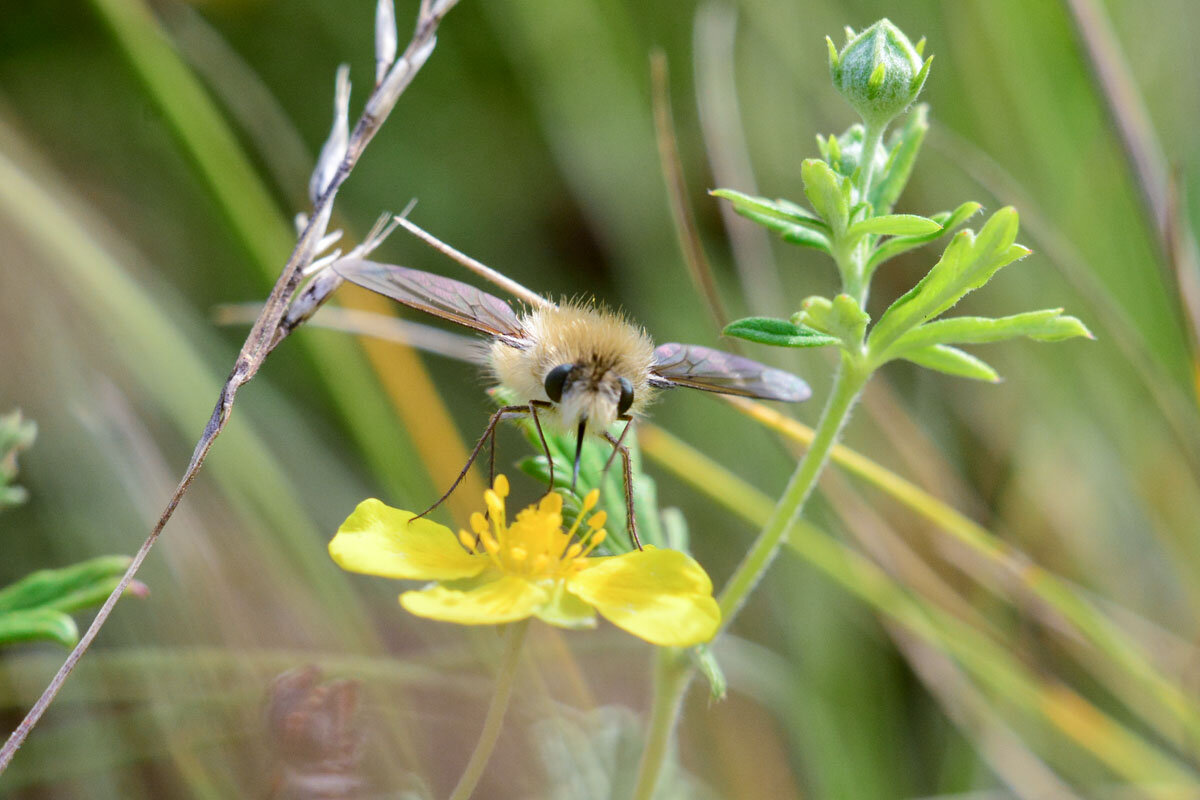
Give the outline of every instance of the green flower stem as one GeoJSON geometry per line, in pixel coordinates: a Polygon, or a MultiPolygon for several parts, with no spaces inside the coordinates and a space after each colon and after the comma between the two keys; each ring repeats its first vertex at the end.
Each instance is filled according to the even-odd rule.
{"type": "Polygon", "coordinates": [[[491,701],[479,739],[467,765],[449,800],[467,800],[473,793],[489,761],[499,736],[508,707],[523,644],[529,623],[527,619],[510,624],[506,632],[503,658],[497,677],[495,692],[491,701]]]}
{"type": "MultiPolygon", "coordinates": [[[[844,354],[830,396],[817,426],[812,444],[800,462],[762,531],[718,598],[722,618],[721,631],[728,626],[773,561],[788,533],[799,518],[870,374],[870,370],[859,361],[844,354]]],[[[664,664],[662,654],[656,670],[653,707],[633,800],[649,800],[658,781],[676,719],[694,670],[677,657],[672,664],[664,664]]]]}
{"type": "Polygon", "coordinates": [[[664,764],[675,725],[679,717],[682,705],[693,671],[682,652],[672,648],[659,648],[655,661],[655,670],[653,703],[645,744],[639,764],[637,783],[632,796],[633,800],[651,800],[664,764]]]}
{"type": "Polygon", "coordinates": [[[875,126],[867,124],[865,129],[860,160],[864,165],[860,181],[860,198],[866,199],[874,177],[875,165],[874,154],[877,150],[885,132],[886,125],[875,126]]]}
{"type": "Polygon", "coordinates": [[[835,378],[831,393],[816,429],[812,444],[798,465],[767,523],[735,572],[726,584],[718,599],[722,616],[722,630],[728,626],[775,557],[788,532],[799,518],[810,495],[870,374],[859,362],[843,354],[840,368],[835,378]]]}

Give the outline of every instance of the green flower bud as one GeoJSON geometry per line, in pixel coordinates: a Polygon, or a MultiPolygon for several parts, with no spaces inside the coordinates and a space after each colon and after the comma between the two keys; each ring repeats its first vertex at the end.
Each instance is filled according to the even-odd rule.
{"type": "Polygon", "coordinates": [[[831,76],[835,87],[859,113],[869,127],[883,128],[916,99],[927,77],[932,57],[922,62],[920,53],[923,47],[915,47],[905,35],[887,19],[883,19],[851,38],[839,54],[831,39],[827,38],[831,76]]]}

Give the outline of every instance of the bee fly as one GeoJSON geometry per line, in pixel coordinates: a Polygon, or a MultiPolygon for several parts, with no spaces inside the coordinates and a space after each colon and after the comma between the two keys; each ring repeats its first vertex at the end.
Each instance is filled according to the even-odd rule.
{"type": "Polygon", "coordinates": [[[571,487],[578,478],[582,445],[588,433],[604,438],[614,449],[608,463],[619,452],[622,456],[628,529],[634,544],[641,550],[634,513],[630,454],[623,441],[632,421],[642,416],[659,390],[682,387],[750,398],[795,402],[806,400],[812,392],[800,378],[749,359],[697,345],[671,343],[655,346],[644,329],[606,307],[574,301],[558,305],[529,292],[527,297],[541,301],[520,315],[505,301],[462,282],[410,268],[354,258],[338,261],[334,269],[347,280],[406,305],[492,337],[486,359],[496,382],[526,403],[501,407],[492,416],[459,475],[446,493],[419,517],[437,508],[458,486],[488,439],[493,438],[492,459],[493,469],[495,428],[504,417],[530,415],[549,461],[550,484],[553,488],[554,463],[542,429],[543,420],[577,436],[571,487]],[[617,438],[608,431],[617,420],[627,423],[617,438]]]}

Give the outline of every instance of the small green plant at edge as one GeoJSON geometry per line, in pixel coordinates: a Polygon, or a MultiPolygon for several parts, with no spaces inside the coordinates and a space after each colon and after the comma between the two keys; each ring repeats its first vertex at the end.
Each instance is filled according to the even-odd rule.
{"type": "MultiPolygon", "coordinates": [[[[99,605],[112,591],[130,562],[128,556],[101,556],[59,569],[38,570],[7,586],[0,587],[0,647],[28,641],[53,641],[65,647],[72,647],[78,639],[78,628],[70,613],[99,605]]],[[[23,418],[20,410],[0,416],[0,510],[26,502],[27,493],[24,488],[13,484],[17,471],[17,455],[32,444],[36,436],[36,424],[23,418]]],[[[129,590],[130,594],[144,595],[146,591],[144,584],[136,583],[129,590]]]]}

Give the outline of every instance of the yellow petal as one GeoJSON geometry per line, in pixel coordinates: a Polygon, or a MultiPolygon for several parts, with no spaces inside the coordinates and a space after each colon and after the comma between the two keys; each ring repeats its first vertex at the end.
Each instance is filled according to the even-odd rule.
{"type": "Polygon", "coordinates": [[[400,596],[400,603],[406,610],[418,616],[467,625],[499,624],[516,621],[531,616],[549,599],[549,591],[519,577],[499,574],[494,580],[487,580],[466,591],[451,589],[439,584],[422,590],[406,592],[400,596]]]}
{"type": "Polygon", "coordinates": [[[589,559],[583,569],[568,580],[567,589],[596,608],[603,616],[621,628],[654,644],[683,647],[707,641],[716,634],[720,620],[719,608],[713,598],[711,581],[697,561],[682,552],[649,548],[610,558],[589,559]]]}
{"type": "Polygon", "coordinates": [[[450,529],[426,519],[415,519],[412,512],[391,508],[375,498],[362,501],[341,526],[329,545],[329,552],[334,561],[344,569],[355,572],[399,579],[444,580],[474,576],[483,571],[488,563],[487,557],[467,553],[450,529]]]}

